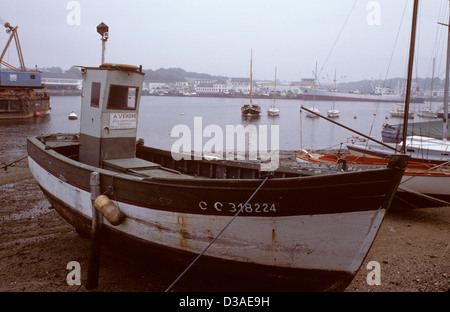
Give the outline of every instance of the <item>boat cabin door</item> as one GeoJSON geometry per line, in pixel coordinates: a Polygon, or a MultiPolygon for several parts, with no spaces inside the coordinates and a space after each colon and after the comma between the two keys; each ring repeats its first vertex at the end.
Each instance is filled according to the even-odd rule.
{"type": "Polygon", "coordinates": [[[139,105],[144,75],[141,67],[117,64],[104,64],[99,67],[82,67],[83,84],[80,125],[80,153],[79,160],[86,164],[101,167],[103,160],[130,158],[135,157],[139,105]]]}

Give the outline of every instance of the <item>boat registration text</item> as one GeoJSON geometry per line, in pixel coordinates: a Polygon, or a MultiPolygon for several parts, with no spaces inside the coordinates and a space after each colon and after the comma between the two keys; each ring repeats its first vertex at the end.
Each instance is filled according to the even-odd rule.
{"type": "Polygon", "coordinates": [[[210,211],[226,213],[237,213],[239,210],[241,213],[254,214],[275,214],[279,212],[279,203],[275,202],[265,203],[243,203],[225,202],[217,201],[212,203],[208,203],[204,201],[200,201],[198,205],[199,208],[204,211],[210,211]]]}

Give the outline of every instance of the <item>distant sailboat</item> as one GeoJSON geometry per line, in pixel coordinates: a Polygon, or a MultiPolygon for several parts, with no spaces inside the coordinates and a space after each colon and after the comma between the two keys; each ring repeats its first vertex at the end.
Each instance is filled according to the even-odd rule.
{"type": "Polygon", "coordinates": [[[434,76],[435,66],[435,58],[433,58],[433,65],[432,76],[430,93],[431,97],[430,95],[429,108],[427,109],[421,110],[418,115],[418,116],[422,117],[431,118],[436,118],[438,117],[438,113],[436,111],[432,110],[432,104],[431,106],[432,101],[433,87],[434,76]]]}
{"type": "Polygon", "coordinates": [[[250,69],[250,103],[248,104],[244,104],[241,108],[241,112],[243,117],[248,118],[256,118],[260,116],[261,110],[260,106],[258,104],[254,104],[252,101],[252,84],[253,86],[252,77],[252,54],[251,52],[250,69]]]}
{"type": "MultiPolygon", "coordinates": [[[[327,116],[330,118],[335,118],[339,117],[340,111],[335,108],[335,97],[333,100],[333,104],[331,109],[327,111],[327,116]]],[[[335,94],[337,90],[336,79],[336,71],[335,69],[334,87],[334,91],[333,89],[334,94],[335,94]]]]}
{"type": "Polygon", "coordinates": [[[274,97],[273,102],[270,108],[269,108],[267,112],[269,116],[279,116],[280,111],[276,106],[275,104],[276,100],[276,69],[275,67],[275,71],[274,88],[274,97]]]}
{"type": "MultiPolygon", "coordinates": [[[[315,93],[314,91],[313,100],[313,106],[309,108],[313,113],[309,113],[309,111],[306,115],[307,117],[312,118],[318,118],[318,115],[314,114],[315,113],[316,113],[319,114],[321,114],[320,113],[319,109],[315,108],[315,93]]],[[[317,61],[316,64],[314,74],[314,84],[312,87],[312,88],[316,88],[316,84],[315,82],[317,79],[317,61]]]]}

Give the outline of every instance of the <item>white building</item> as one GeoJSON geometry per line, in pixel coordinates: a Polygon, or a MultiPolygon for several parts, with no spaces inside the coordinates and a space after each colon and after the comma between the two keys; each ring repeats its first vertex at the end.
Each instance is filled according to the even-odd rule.
{"type": "Polygon", "coordinates": [[[195,86],[195,92],[200,93],[206,94],[219,93],[229,93],[229,91],[233,89],[231,85],[224,82],[217,82],[215,83],[205,83],[199,84],[195,86]]]}
{"type": "Polygon", "coordinates": [[[160,82],[144,82],[143,85],[143,89],[146,90],[156,90],[167,89],[168,87],[166,83],[160,82]]]}

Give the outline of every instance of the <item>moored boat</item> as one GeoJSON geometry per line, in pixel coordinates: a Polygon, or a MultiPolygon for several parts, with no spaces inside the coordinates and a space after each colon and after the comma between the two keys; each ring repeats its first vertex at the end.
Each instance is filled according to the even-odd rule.
{"type": "MultiPolygon", "coordinates": [[[[442,205],[447,205],[446,202],[450,202],[450,166],[448,162],[439,164],[435,164],[418,160],[409,161],[403,177],[398,188],[403,198],[407,192],[410,195],[424,196],[429,201],[434,201],[442,205]]],[[[328,164],[333,165],[334,170],[358,170],[358,166],[362,170],[366,170],[368,166],[382,166],[388,163],[390,157],[372,157],[365,155],[354,155],[346,153],[314,153],[303,150],[296,153],[296,159],[298,163],[328,164]]]]}
{"type": "Polygon", "coordinates": [[[43,92],[44,85],[41,79],[41,72],[34,70],[27,70],[22,55],[18,33],[18,26],[13,27],[8,22],[3,25],[7,30],[7,33],[11,35],[3,51],[0,56],[0,64],[7,67],[8,71],[0,69],[0,119],[17,119],[37,117],[48,114],[51,109],[50,104],[50,97],[48,92],[43,92]],[[20,63],[19,69],[3,60],[13,38],[15,42],[20,63]]]}
{"type": "Polygon", "coordinates": [[[273,103],[269,109],[267,110],[268,116],[275,117],[275,116],[279,116],[280,112],[279,108],[276,107],[275,103],[277,95],[276,90],[276,67],[275,70],[274,86],[273,99],[273,103]]]}
{"type": "Polygon", "coordinates": [[[139,67],[105,64],[99,67],[82,67],[83,91],[81,107],[80,134],[49,134],[28,138],[29,168],[43,192],[57,212],[61,215],[81,233],[90,233],[94,211],[90,177],[97,172],[100,177],[100,193],[114,201],[124,217],[120,223],[114,225],[106,215],[102,228],[105,243],[150,252],[155,257],[164,261],[188,264],[186,259],[201,253],[217,235],[222,234],[207,251],[198,265],[207,272],[225,271],[229,274],[236,274],[237,281],[235,290],[239,290],[239,280],[250,275],[258,278],[250,290],[304,290],[308,291],[343,290],[350,283],[363,261],[379,229],[384,216],[390,205],[409,158],[405,155],[395,155],[385,167],[356,172],[317,173],[278,169],[270,173],[262,171],[259,163],[197,159],[193,157],[176,157],[171,152],[153,149],[136,143],[138,112],[144,74],[139,67]],[[230,221],[231,225],[222,232],[230,221]]]}
{"type": "MultiPolygon", "coordinates": [[[[416,136],[407,136],[405,141],[406,153],[410,155],[412,161],[436,164],[448,163],[450,160],[450,141],[420,136],[416,136]]],[[[347,148],[350,152],[352,154],[356,156],[367,156],[385,158],[393,153],[393,149],[400,153],[400,144],[390,143],[385,144],[392,147],[391,149],[375,144],[369,144],[366,142],[357,142],[352,144],[347,144],[347,148]]]]}
{"type": "Polygon", "coordinates": [[[254,118],[259,118],[261,114],[261,107],[257,104],[253,103],[252,96],[253,98],[253,89],[252,68],[252,57],[251,55],[250,66],[250,90],[249,95],[250,93],[250,99],[248,104],[244,104],[241,108],[241,113],[243,118],[253,119],[254,118]]]}

